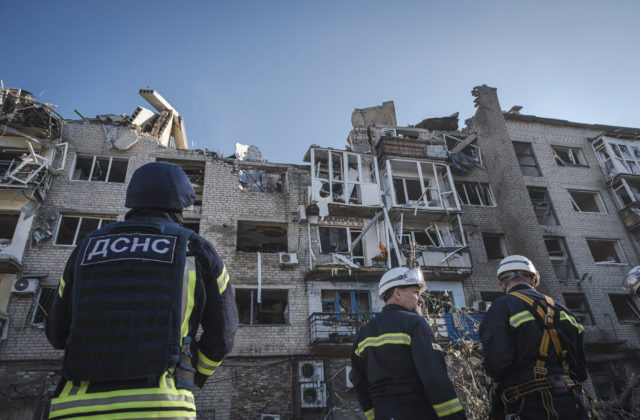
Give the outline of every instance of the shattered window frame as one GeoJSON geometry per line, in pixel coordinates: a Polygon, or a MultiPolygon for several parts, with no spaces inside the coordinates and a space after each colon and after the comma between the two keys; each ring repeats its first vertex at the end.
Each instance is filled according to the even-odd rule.
{"type": "Polygon", "coordinates": [[[514,150],[523,176],[542,177],[542,173],[539,165],[533,150],[532,143],[526,142],[512,141],[514,150]],[[535,175],[533,170],[533,169],[535,169],[535,175]]]}
{"type": "Polygon", "coordinates": [[[30,326],[38,328],[44,328],[46,320],[48,316],[48,312],[56,295],[57,289],[56,287],[40,287],[37,293],[34,297],[28,320],[30,326]]]}
{"type": "MultiPolygon", "coordinates": [[[[236,239],[236,254],[254,254],[259,252],[267,254],[277,254],[282,252],[287,253],[289,248],[289,228],[288,223],[282,222],[261,221],[249,220],[237,220],[236,239]],[[256,234],[262,234],[255,229],[268,231],[268,227],[274,230],[280,229],[284,231],[284,235],[278,235],[279,240],[273,239],[270,241],[264,240],[261,246],[262,250],[245,250],[252,247],[250,245],[258,243],[257,239],[246,239],[254,233],[250,234],[248,232],[258,232],[256,234]],[[240,241],[242,233],[246,233],[247,238],[243,239],[242,246],[240,241]]],[[[262,233],[267,238],[276,238],[276,236],[262,233]]]]}
{"type": "Polygon", "coordinates": [[[565,302],[565,306],[572,312],[578,322],[584,326],[595,326],[595,321],[589,304],[584,293],[570,292],[572,293],[562,293],[565,302]]]}
{"type": "Polygon", "coordinates": [[[539,224],[541,225],[554,226],[560,225],[556,212],[547,188],[543,187],[539,187],[527,186],[529,197],[539,224]],[[545,195],[541,198],[535,198],[531,195],[534,194],[545,195]]]}
{"type": "Polygon", "coordinates": [[[72,170],[70,171],[69,180],[75,182],[97,182],[121,184],[125,183],[128,170],[129,158],[106,156],[99,156],[79,153],[75,155],[72,170]],[[76,178],[76,170],[78,170],[78,166],[79,158],[84,159],[91,159],[91,165],[87,179],[76,178]],[[108,164],[106,172],[104,175],[104,179],[94,179],[94,173],[96,166],[96,161],[103,161],[108,160],[108,164]],[[124,176],[120,179],[113,181],[111,170],[112,170],[114,161],[121,163],[124,163],[124,176]]]}
{"type": "Polygon", "coordinates": [[[455,189],[455,185],[449,165],[434,162],[399,159],[394,158],[385,161],[385,171],[394,207],[415,208],[417,205],[419,208],[436,209],[460,210],[460,203],[455,189]],[[406,184],[406,180],[419,181],[421,193],[417,200],[409,200],[408,190],[406,184]],[[399,203],[398,198],[396,184],[399,180],[402,182],[405,203],[399,203]],[[411,175],[406,175],[404,170],[398,170],[398,166],[404,165],[415,165],[415,172],[410,169],[411,175]],[[394,163],[397,169],[394,171],[394,163]],[[424,182],[428,180],[428,184],[424,182]]]}
{"type": "Polygon", "coordinates": [[[339,313],[352,314],[367,313],[371,312],[372,303],[370,290],[366,289],[321,289],[321,312],[326,314],[329,313],[339,313]],[[359,303],[366,302],[366,310],[360,310],[359,303]],[[346,302],[348,304],[351,310],[342,310],[344,309],[350,309],[344,306],[346,302]],[[345,295],[349,297],[348,303],[344,300],[345,295]],[[330,305],[333,306],[331,311],[326,310],[330,305]],[[366,297],[366,300],[361,299],[366,297]]]}
{"type": "Polygon", "coordinates": [[[478,207],[496,207],[496,202],[493,193],[491,185],[488,183],[465,181],[459,181],[454,183],[460,204],[463,205],[478,207]],[[472,197],[477,197],[478,204],[472,203],[472,197]],[[469,195],[470,191],[472,195],[469,195]]]}
{"type": "Polygon", "coordinates": [[[362,250],[362,254],[360,255],[350,252],[352,242],[362,231],[362,227],[350,227],[338,226],[325,225],[321,226],[318,226],[318,242],[320,249],[320,254],[329,255],[335,253],[343,255],[351,255],[351,258],[355,263],[356,261],[364,265],[365,260],[364,253],[364,248],[362,239],[358,244],[354,250],[354,253],[358,248],[362,250]],[[321,230],[330,230],[333,229],[345,232],[346,246],[347,244],[346,251],[325,251],[323,245],[321,230]]]}
{"type": "Polygon", "coordinates": [[[288,192],[288,168],[263,167],[249,166],[244,166],[238,169],[238,185],[241,190],[247,192],[276,193],[284,194],[288,192]]]}
{"type": "Polygon", "coordinates": [[[564,237],[554,236],[543,236],[543,238],[550,260],[555,272],[556,276],[559,281],[565,281],[577,279],[577,272],[564,237]]]}
{"type": "Polygon", "coordinates": [[[372,204],[364,204],[363,185],[376,185],[378,192],[380,188],[379,179],[380,179],[377,160],[374,155],[323,148],[312,147],[310,151],[311,169],[311,178],[320,184],[320,190],[328,195],[332,204],[367,206],[372,204]],[[354,160],[357,165],[357,173],[354,180],[349,170],[354,168],[349,166],[354,160]],[[365,161],[370,163],[369,170],[365,172],[365,161]],[[339,159],[340,165],[333,164],[335,159],[339,159]]]}
{"type": "Polygon", "coordinates": [[[619,323],[640,323],[640,310],[629,294],[610,293],[608,295],[613,308],[619,323]]]}
{"type": "Polygon", "coordinates": [[[640,202],[640,182],[628,180],[624,178],[621,178],[611,184],[617,203],[620,209],[624,209],[629,206],[634,205],[640,202]]]}
{"type": "Polygon", "coordinates": [[[274,288],[261,289],[261,302],[257,303],[257,287],[234,287],[236,303],[238,309],[240,325],[244,326],[285,325],[290,325],[290,308],[289,289],[272,289],[274,288]],[[265,299],[274,301],[274,306],[279,303],[283,303],[282,311],[269,311],[261,308],[265,304],[265,299]],[[282,317],[282,322],[259,322],[270,316],[274,319],[282,317]],[[240,305],[240,300],[245,300],[248,298],[248,309],[240,305]],[[247,314],[249,323],[242,322],[247,319],[247,314]],[[250,312],[246,313],[247,309],[250,312]],[[259,314],[262,313],[264,317],[259,314]],[[248,293],[248,296],[244,295],[248,293]]]}
{"type": "Polygon", "coordinates": [[[627,265],[626,257],[624,253],[620,244],[619,240],[615,239],[589,238],[586,238],[587,244],[595,264],[598,265],[627,265]],[[594,246],[598,246],[598,244],[602,245],[607,244],[612,245],[614,253],[618,261],[610,260],[596,261],[596,257],[594,254],[594,246]]]}
{"type": "Polygon", "coordinates": [[[551,147],[555,161],[558,166],[581,167],[586,167],[590,166],[586,163],[582,149],[578,147],[558,146],[551,145],[551,147]]]}
{"type": "Polygon", "coordinates": [[[102,228],[108,224],[116,221],[116,217],[117,216],[76,214],[70,213],[60,214],[58,218],[55,237],[53,244],[55,246],[71,247],[78,245],[87,234],[95,230],[102,228]],[[77,219],[72,243],[59,243],[62,224],[64,223],[64,219],[77,219]],[[96,228],[87,232],[80,239],[79,237],[84,220],[98,220],[98,224],[96,228]]]}
{"type": "Polygon", "coordinates": [[[573,190],[567,190],[569,194],[573,207],[576,212],[583,213],[587,213],[608,214],[607,209],[599,191],[573,190]],[[581,208],[579,203],[582,203],[586,197],[580,199],[580,197],[575,197],[574,194],[589,196],[593,199],[595,207],[599,210],[593,211],[584,210],[581,208]]]}
{"type": "Polygon", "coordinates": [[[486,256],[488,261],[497,261],[502,259],[509,255],[507,246],[506,241],[505,235],[501,233],[485,232],[481,233],[486,256]],[[493,246],[487,246],[489,245],[495,245],[499,248],[498,252],[490,252],[493,248],[493,246]],[[497,241],[496,245],[487,242],[491,240],[497,241]]]}

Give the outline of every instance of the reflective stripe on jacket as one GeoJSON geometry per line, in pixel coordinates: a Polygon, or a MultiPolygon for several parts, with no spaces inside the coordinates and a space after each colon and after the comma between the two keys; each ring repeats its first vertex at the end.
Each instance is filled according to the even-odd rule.
{"type": "Polygon", "coordinates": [[[394,404],[398,397],[408,398],[408,402],[401,403],[426,407],[419,418],[438,419],[466,419],[463,408],[456,394],[452,383],[448,376],[442,348],[437,344],[432,332],[425,319],[396,305],[386,305],[382,312],[360,330],[353,345],[351,378],[359,401],[368,420],[376,418],[376,406],[386,408],[377,412],[386,412],[388,407],[394,404]]]}

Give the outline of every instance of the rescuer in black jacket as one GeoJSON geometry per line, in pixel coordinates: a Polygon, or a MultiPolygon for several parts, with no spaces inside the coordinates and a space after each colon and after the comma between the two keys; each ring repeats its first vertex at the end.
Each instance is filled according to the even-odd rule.
{"type": "Polygon", "coordinates": [[[442,348],[436,343],[433,333],[423,317],[416,313],[420,300],[420,294],[426,290],[421,270],[417,268],[398,267],[390,270],[380,279],[379,295],[387,304],[380,313],[359,331],[353,346],[351,379],[361,406],[368,420],[403,420],[436,419],[457,420],[466,418],[461,404],[456,394],[452,383],[448,376],[442,348]]]}
{"type": "Polygon", "coordinates": [[[499,264],[498,273],[499,286],[508,294],[493,302],[482,322],[479,331],[483,349],[485,371],[492,379],[492,410],[494,419],[503,419],[507,414],[523,420],[566,419],[575,420],[588,419],[587,413],[580,401],[583,390],[577,382],[587,379],[585,359],[583,348],[583,328],[568,309],[533,289],[539,282],[539,275],[533,264],[526,257],[515,255],[504,258],[499,264]]]}
{"type": "Polygon", "coordinates": [[[128,188],[125,206],[131,209],[123,222],[111,223],[89,234],[71,254],[60,281],[57,295],[49,312],[46,327],[47,338],[56,349],[65,349],[62,379],[51,402],[50,418],[76,418],[100,415],[104,418],[165,417],[179,418],[196,417],[192,390],[194,383],[201,387],[232,348],[238,324],[237,308],[226,268],[211,244],[198,234],[181,226],[183,209],[195,203],[195,193],[185,173],[175,164],[154,162],[142,166],[134,172],[128,188]],[[200,324],[203,331],[200,340],[195,339],[200,324]]]}

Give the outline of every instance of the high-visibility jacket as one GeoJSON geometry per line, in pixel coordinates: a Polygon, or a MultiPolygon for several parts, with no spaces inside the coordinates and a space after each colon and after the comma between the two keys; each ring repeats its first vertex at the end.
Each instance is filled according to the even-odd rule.
{"type": "MultiPolygon", "coordinates": [[[[479,328],[480,337],[483,345],[484,369],[501,390],[534,379],[534,368],[537,362],[544,329],[532,312],[529,304],[516,296],[508,294],[493,302],[479,328]]],[[[584,381],[587,377],[585,357],[583,347],[583,327],[568,309],[561,304],[555,303],[558,314],[558,324],[556,328],[562,347],[566,352],[566,358],[571,378],[577,381],[584,381]]],[[[563,374],[562,362],[551,349],[545,367],[549,374],[563,374]]],[[[518,292],[537,301],[545,302],[545,296],[527,285],[523,284],[512,288],[509,292],[518,292]]]]}
{"type": "MultiPolygon", "coordinates": [[[[149,301],[166,299],[172,295],[171,308],[180,308],[175,311],[155,302],[151,307],[166,309],[163,313],[149,313],[149,323],[143,319],[126,320],[126,316],[118,318],[118,311],[102,313],[109,330],[106,334],[115,338],[113,346],[124,346],[135,350],[136,334],[130,335],[131,325],[142,325],[138,342],[146,345],[155,337],[143,328],[150,325],[158,331],[162,323],[152,322],[154,317],[162,320],[179,316],[179,322],[169,322],[173,329],[178,328],[178,343],[167,329],[169,348],[165,353],[167,340],[162,339],[156,351],[168,357],[166,371],[158,373],[158,364],[153,365],[153,372],[142,370],[144,377],[136,377],[134,370],[123,370],[123,378],[104,378],[96,375],[97,380],[83,380],[82,363],[73,364],[74,369],[64,369],[62,379],[51,402],[50,418],[112,418],[173,417],[184,418],[195,417],[195,406],[191,389],[194,383],[201,387],[231,350],[238,324],[237,307],[226,269],[212,245],[198,234],[190,232],[182,246],[179,240],[175,243],[177,255],[183,254],[185,262],[183,272],[171,281],[179,281],[179,293],[166,293],[159,298],[151,297],[149,301]],[[203,333],[197,342],[196,333],[201,324],[203,333]],[[124,343],[118,343],[118,332],[124,337],[124,343]]],[[[131,256],[132,249],[123,250],[129,243],[124,239],[114,244],[103,242],[89,249],[81,245],[72,252],[59,283],[58,292],[50,309],[46,327],[47,338],[56,349],[64,349],[73,339],[69,333],[94,335],[92,330],[82,323],[83,328],[71,328],[76,301],[86,295],[107,294],[96,301],[118,306],[118,302],[131,303],[129,299],[143,291],[143,285],[137,284],[130,291],[131,295],[121,294],[126,285],[115,278],[111,289],[108,282],[90,290],[78,284],[89,281],[79,268],[91,252],[93,259],[113,259],[105,266],[122,276],[128,273],[118,270],[120,263],[130,269],[129,275],[144,273],[136,261],[117,258],[121,255],[131,256]]],[[[139,224],[166,224],[174,219],[169,212],[147,209],[136,209],[126,221],[116,225],[132,225],[132,230],[126,233],[155,234],[139,224]]],[[[164,251],[174,243],[163,241],[161,237],[152,237],[147,251],[158,251],[159,255],[137,255],[142,259],[163,259],[164,251]]],[[[95,310],[90,312],[96,335],[104,331],[99,322],[101,313],[95,310]]],[[[92,342],[85,337],[77,341],[90,350],[92,342]]],[[[173,290],[174,283],[159,279],[166,290],[173,290]]],[[[144,251],[143,241],[147,237],[139,237],[136,252],[144,251]]],[[[157,268],[152,264],[148,264],[147,282],[157,268]]],[[[136,357],[129,357],[127,363],[135,362],[136,357]]]]}
{"type": "Polygon", "coordinates": [[[382,312],[361,329],[356,338],[351,356],[352,366],[351,377],[358,399],[367,419],[386,419],[395,413],[402,412],[408,419],[466,419],[464,411],[448,376],[442,348],[437,344],[432,331],[424,319],[415,313],[407,311],[398,305],[391,304],[384,307],[382,312]]]}

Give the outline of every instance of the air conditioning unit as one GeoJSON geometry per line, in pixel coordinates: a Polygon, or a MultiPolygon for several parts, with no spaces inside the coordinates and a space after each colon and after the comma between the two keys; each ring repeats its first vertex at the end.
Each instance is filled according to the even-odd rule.
{"type": "Polygon", "coordinates": [[[300,361],[298,365],[299,382],[303,383],[318,382],[324,382],[324,372],[323,361],[319,361],[300,361]]]}
{"type": "Polygon", "coordinates": [[[485,301],[474,301],[472,306],[475,311],[480,312],[487,312],[491,306],[491,302],[485,301]]]}
{"type": "Polygon", "coordinates": [[[301,408],[321,408],[326,407],[326,383],[300,383],[300,388],[301,408]]]}
{"type": "Polygon", "coordinates": [[[12,293],[19,294],[35,294],[37,290],[40,282],[36,279],[28,279],[19,279],[14,282],[12,288],[12,293]]]}
{"type": "Polygon", "coordinates": [[[633,295],[638,294],[640,287],[640,266],[637,266],[630,270],[627,276],[624,281],[622,286],[628,293],[633,295]]]}
{"type": "Polygon", "coordinates": [[[280,415],[272,414],[262,414],[261,416],[261,420],[280,420],[280,415]]]}
{"type": "Polygon", "coordinates": [[[347,388],[353,388],[353,384],[350,379],[350,375],[352,368],[352,366],[347,366],[345,370],[346,376],[345,383],[347,388]]]}
{"type": "Polygon", "coordinates": [[[297,253],[290,253],[280,252],[279,255],[279,261],[281,265],[297,265],[298,263],[297,253]]]}

